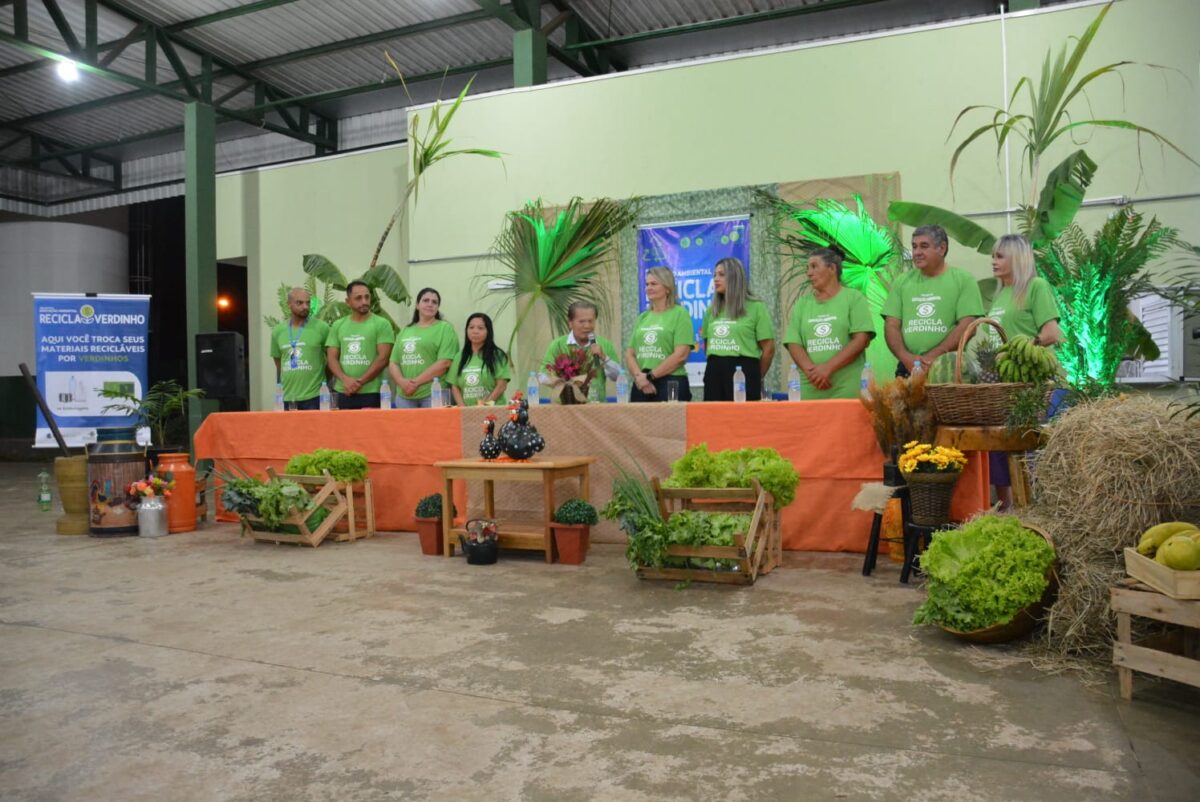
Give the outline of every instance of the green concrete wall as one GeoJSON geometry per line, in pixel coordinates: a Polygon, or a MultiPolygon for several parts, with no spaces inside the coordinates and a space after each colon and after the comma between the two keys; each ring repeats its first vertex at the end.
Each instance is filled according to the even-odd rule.
{"type": "MultiPolygon", "coordinates": [[[[948,179],[949,156],[966,129],[945,141],[956,114],[970,104],[1003,104],[1004,77],[1000,22],[990,21],[607,78],[543,86],[471,98],[462,105],[451,130],[456,147],[493,147],[506,153],[504,170],[489,160],[469,158],[442,163],[432,170],[411,220],[409,285],[439,287],[447,316],[458,325],[468,312],[495,306],[471,280],[491,266],[478,258],[493,242],[506,212],[539,195],[552,205],[576,195],[624,197],[899,171],[902,197],[954,208],[962,213],[1001,209],[1006,205],[1005,177],[993,146],[983,142],[962,158],[953,194],[948,179]]],[[[347,264],[366,260],[403,183],[405,149],[399,148],[218,179],[219,258],[248,256],[252,296],[274,306],[274,288],[285,276],[296,275],[301,254],[314,249],[347,264]]],[[[1127,67],[1124,91],[1117,79],[1096,84],[1089,97],[1097,116],[1128,118],[1159,131],[1200,160],[1200,61],[1193,33],[1200,28],[1200,4],[1189,0],[1124,0],[1114,6],[1084,65],[1088,69],[1119,60],[1161,65],[1167,70],[1127,67]]],[[[1167,195],[1200,192],[1200,169],[1143,138],[1139,167],[1137,141],[1127,133],[1102,131],[1088,136],[1087,150],[1102,168],[1088,197],[1167,195]]],[[[1083,31],[1099,10],[1098,5],[1009,17],[1006,32],[1010,88],[1022,74],[1037,75],[1044,53],[1083,31]]],[[[1200,200],[1139,203],[1193,242],[1200,242],[1200,200]]],[[[1029,194],[1014,146],[1009,190],[1014,204],[1029,194]]],[[[985,276],[987,259],[952,247],[951,262],[985,276]]],[[[260,359],[254,376],[258,407],[268,400],[269,374],[260,359]]],[[[1090,231],[1114,208],[1103,207],[1082,212],[1080,222],[1090,231]]],[[[265,354],[266,336],[252,318],[251,339],[265,354]]],[[[1047,156],[1050,167],[1069,152],[1069,141],[1047,156]]],[[[498,335],[507,340],[511,314],[498,318],[498,335]]],[[[979,220],[1001,233],[1003,216],[979,220]]]]}

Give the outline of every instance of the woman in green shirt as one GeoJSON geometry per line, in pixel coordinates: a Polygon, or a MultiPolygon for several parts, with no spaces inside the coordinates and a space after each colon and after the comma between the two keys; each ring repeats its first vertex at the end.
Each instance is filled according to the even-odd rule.
{"type": "Polygon", "coordinates": [[[678,305],[674,275],[666,266],[648,269],[645,279],[645,292],[650,307],[638,318],[632,334],[631,345],[625,352],[625,360],[634,382],[630,396],[632,402],[666,401],[668,397],[668,384],[675,385],[678,401],[691,401],[691,394],[685,364],[695,343],[691,317],[686,308],[678,305]]]}
{"type": "Polygon", "coordinates": [[[857,398],[860,389],[860,378],[865,364],[864,353],[876,331],[867,300],[858,290],[841,285],[843,254],[833,248],[816,248],[810,254],[807,265],[807,276],[813,292],[798,299],[791,313],[783,342],[801,373],[801,399],[806,400],[857,398]]]}
{"type": "Polygon", "coordinates": [[[424,288],[418,293],[411,323],[397,334],[389,368],[389,374],[397,390],[394,401],[395,408],[427,408],[431,406],[431,384],[434,378],[442,376],[449,370],[452,361],[458,353],[458,342],[451,326],[440,315],[440,294],[432,288],[424,288]]]}
{"type": "MultiPolygon", "coordinates": [[[[1031,337],[1036,344],[1051,347],[1062,340],[1062,333],[1058,321],[1060,314],[1052,289],[1047,281],[1036,273],[1033,251],[1028,240],[1020,235],[1011,234],[1000,237],[992,253],[992,274],[998,281],[999,287],[987,316],[1001,324],[1009,336],[1021,334],[1031,337]]],[[[989,473],[1000,504],[1000,511],[1010,510],[1014,504],[1009,467],[1008,454],[1003,452],[989,452],[989,473]]]]}
{"type": "Polygon", "coordinates": [[[494,340],[493,321],[486,313],[474,313],[467,319],[464,345],[461,353],[454,361],[447,376],[447,384],[451,386],[456,404],[460,406],[484,405],[503,400],[505,391],[511,376],[507,354],[497,346],[494,340]]]}
{"type": "Polygon", "coordinates": [[[706,351],[707,363],[704,378],[704,401],[734,401],[734,372],[740,366],[745,377],[747,401],[761,400],[763,377],[769,369],[774,353],[774,330],[767,307],[750,292],[744,266],[738,258],[729,257],[719,260],[714,269],[713,282],[714,294],[703,319],[701,334],[706,351]]]}

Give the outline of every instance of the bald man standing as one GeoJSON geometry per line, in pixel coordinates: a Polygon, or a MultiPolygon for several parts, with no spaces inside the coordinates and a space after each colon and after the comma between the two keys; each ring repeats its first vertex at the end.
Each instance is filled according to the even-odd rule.
{"type": "Polygon", "coordinates": [[[291,288],[288,294],[289,319],[275,327],[271,335],[271,355],[275,361],[277,380],[282,383],[286,410],[320,410],[320,388],[326,377],[325,343],[330,327],[321,320],[310,320],[310,295],[303,287],[291,288]]]}

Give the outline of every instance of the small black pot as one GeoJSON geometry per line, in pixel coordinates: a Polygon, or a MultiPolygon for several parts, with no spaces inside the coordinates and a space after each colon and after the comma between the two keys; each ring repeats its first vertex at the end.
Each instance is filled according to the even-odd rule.
{"type": "Polygon", "coordinates": [[[467,541],[464,536],[459,535],[460,544],[469,565],[486,565],[496,563],[498,558],[498,544],[496,540],[476,542],[467,541]]]}

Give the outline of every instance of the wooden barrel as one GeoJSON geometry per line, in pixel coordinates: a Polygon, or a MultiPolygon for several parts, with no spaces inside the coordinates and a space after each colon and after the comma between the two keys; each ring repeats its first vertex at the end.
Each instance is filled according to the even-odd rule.
{"type": "Polygon", "coordinates": [[[69,457],[56,457],[54,470],[59,496],[62,502],[65,514],[56,520],[56,532],[63,535],[88,535],[89,527],[88,459],[86,455],[69,457]]]}
{"type": "Polygon", "coordinates": [[[130,484],[145,477],[145,449],[136,443],[136,430],[132,427],[97,429],[97,442],[89,445],[87,458],[90,529],[91,537],[138,535],[136,500],[125,492],[130,484]]]}

